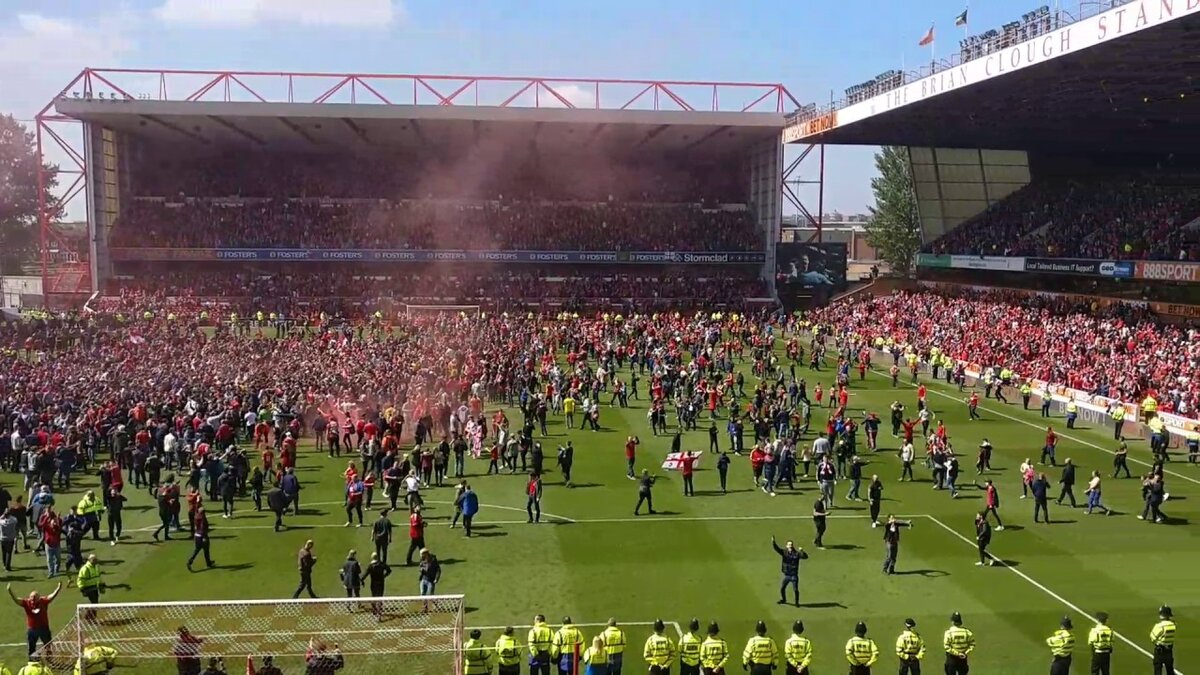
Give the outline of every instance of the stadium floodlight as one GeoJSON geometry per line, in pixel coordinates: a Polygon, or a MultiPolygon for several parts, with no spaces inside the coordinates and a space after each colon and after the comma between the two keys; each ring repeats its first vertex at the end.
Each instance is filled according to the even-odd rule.
{"type": "Polygon", "coordinates": [[[55,669],[70,668],[86,646],[108,646],[116,649],[119,662],[137,672],[173,672],[180,646],[203,661],[220,656],[227,662],[253,660],[259,664],[268,655],[284,673],[306,672],[306,663],[315,653],[324,658],[345,660],[345,672],[396,675],[432,674],[461,675],[463,671],[464,596],[458,595],[286,600],[247,600],[131,603],[80,605],[73,620],[39,653],[55,669]]]}

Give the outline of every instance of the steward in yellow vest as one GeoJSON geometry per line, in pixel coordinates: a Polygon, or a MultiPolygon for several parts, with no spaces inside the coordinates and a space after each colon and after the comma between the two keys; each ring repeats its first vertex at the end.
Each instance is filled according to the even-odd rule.
{"type": "Polygon", "coordinates": [[[495,651],[499,675],[515,675],[519,673],[521,657],[520,646],[513,637],[514,629],[509,625],[495,643],[495,651]]]}
{"type": "Polygon", "coordinates": [[[481,640],[482,632],[477,629],[472,629],[469,635],[470,639],[464,644],[465,675],[488,675],[491,671],[490,665],[492,654],[488,648],[481,640]]]}

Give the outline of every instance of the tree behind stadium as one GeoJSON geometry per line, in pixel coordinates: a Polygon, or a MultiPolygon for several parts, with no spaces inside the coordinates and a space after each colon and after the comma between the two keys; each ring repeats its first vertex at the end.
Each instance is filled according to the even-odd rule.
{"type": "MultiPolygon", "coordinates": [[[[0,115],[0,269],[14,273],[21,265],[38,259],[37,214],[38,203],[37,164],[35,137],[11,115],[0,115]]],[[[44,186],[49,219],[56,220],[62,212],[59,200],[50,193],[57,183],[53,175],[55,167],[46,166],[53,172],[44,186]]]]}
{"type": "Polygon", "coordinates": [[[913,270],[915,259],[921,245],[918,212],[907,150],[898,146],[884,146],[875,156],[875,164],[879,175],[872,179],[871,184],[876,204],[870,208],[871,218],[866,227],[867,241],[876,251],[880,259],[888,263],[894,273],[907,275],[913,270]]]}

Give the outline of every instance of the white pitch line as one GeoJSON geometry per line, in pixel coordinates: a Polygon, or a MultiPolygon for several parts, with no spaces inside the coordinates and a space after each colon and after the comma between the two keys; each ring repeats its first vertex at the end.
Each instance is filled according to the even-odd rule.
{"type": "MultiPolygon", "coordinates": [[[[668,522],[748,521],[801,520],[808,519],[812,516],[805,514],[785,515],[774,514],[758,516],[651,516],[581,519],[572,519],[563,521],[572,524],[641,523],[668,522]]],[[[215,529],[216,531],[235,530],[251,530],[274,529],[273,524],[269,525],[226,525],[215,529]]],[[[295,529],[359,529],[357,528],[346,528],[344,524],[321,523],[298,525],[295,529]]],[[[473,525],[524,525],[529,524],[527,520],[510,520],[506,521],[478,521],[473,525]]],[[[833,519],[864,519],[870,517],[865,514],[832,514],[826,517],[833,519]]],[[[148,527],[130,531],[140,532],[153,531],[156,527],[148,527]]],[[[919,516],[901,516],[896,517],[921,517],[919,516]]]]}
{"type": "MultiPolygon", "coordinates": [[[[989,557],[1003,567],[1044,593],[1085,618],[1089,622],[1095,625],[1096,621],[1093,616],[1081,608],[1050,589],[1016,567],[1005,565],[1002,559],[988,552],[989,557]]],[[[928,514],[924,516],[971,547],[977,547],[977,543],[958,532],[933,515],[928,514]]],[[[1118,632],[1114,630],[1114,635],[1138,652],[1149,658],[1153,659],[1153,654],[1135,642],[1118,632]]],[[[1176,675],[1183,675],[1182,671],[1175,669],[1176,675]]]]}
{"type": "MultiPolygon", "coordinates": [[[[213,529],[222,530],[241,530],[274,529],[273,522],[271,525],[221,526],[213,529]]],[[[528,522],[524,520],[500,521],[485,521],[481,520],[474,523],[476,525],[500,525],[523,524],[528,522]]],[[[572,524],[577,524],[577,520],[542,511],[542,516],[546,518],[572,524]]],[[[345,527],[345,525],[339,525],[331,523],[306,524],[299,527],[319,529],[345,527]]],[[[514,507],[495,505],[483,505],[490,508],[525,513],[524,509],[514,507]]],[[[126,532],[152,532],[157,530],[158,526],[153,525],[140,528],[127,529],[126,532]]],[[[314,503],[307,503],[303,506],[341,505],[345,502],[316,502],[314,503]]],[[[452,505],[452,502],[425,500],[426,504],[452,505]]],[[[268,511],[243,511],[243,513],[271,513],[268,511]]],[[[286,522],[284,528],[288,528],[286,522]]],[[[292,518],[297,516],[288,516],[292,518]]]]}
{"type": "MultiPolygon", "coordinates": [[[[1057,435],[1105,453],[1111,456],[1117,453],[1097,444],[1062,431],[1056,431],[1057,435]]],[[[1042,430],[1042,426],[1008,414],[1004,412],[980,405],[980,409],[1003,418],[1037,429],[1042,430]]],[[[1164,467],[1164,473],[1192,483],[1200,485],[1200,479],[1193,478],[1183,474],[1168,470],[1164,467]]],[[[935,389],[927,391],[944,398],[960,402],[962,401],[957,397],[935,389]]],[[[1128,462],[1147,467],[1152,467],[1152,464],[1129,456],[1128,462]]],[[[935,384],[940,388],[945,386],[941,381],[933,380],[929,384],[935,384]]],[[[871,369],[876,374],[886,377],[891,377],[882,371],[871,369]]],[[[906,382],[907,387],[911,389],[917,386],[906,382]]]]}

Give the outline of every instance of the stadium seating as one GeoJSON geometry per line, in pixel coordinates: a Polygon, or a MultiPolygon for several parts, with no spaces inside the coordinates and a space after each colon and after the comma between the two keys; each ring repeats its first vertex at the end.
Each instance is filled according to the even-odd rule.
{"type": "Polygon", "coordinates": [[[182,202],[135,200],[126,204],[109,238],[113,247],[273,248],[528,250],[721,251],[762,250],[763,238],[746,210],[703,209],[694,204],[547,203],[535,202],[504,204],[497,202],[274,200],[189,200],[182,202]]]}
{"type": "Polygon", "coordinates": [[[1022,377],[1032,377],[1127,401],[1138,401],[1150,391],[1160,399],[1160,409],[1194,417],[1200,398],[1200,343],[1196,330],[1158,322],[1149,311],[1118,303],[1104,308],[1080,306],[1068,301],[995,291],[986,293],[966,290],[953,294],[899,292],[858,302],[839,303],[816,312],[809,318],[873,340],[878,336],[925,350],[935,346],[953,358],[983,365],[1012,367],[1022,377]]]}
{"type": "Polygon", "coordinates": [[[927,251],[946,254],[1117,259],[1200,260],[1200,229],[1186,227],[1200,215],[1200,185],[1159,182],[1127,177],[1082,181],[1036,181],[962,224],[928,246],[927,251]]]}
{"type": "Polygon", "coordinates": [[[314,314],[321,311],[353,318],[370,312],[380,298],[411,304],[478,304],[493,308],[536,306],[545,302],[582,310],[602,303],[623,305],[640,310],[691,307],[700,303],[713,306],[739,306],[748,298],[765,297],[768,293],[765,282],[749,273],[735,274],[710,268],[689,269],[686,276],[670,272],[564,271],[569,276],[508,272],[481,274],[464,270],[368,277],[361,272],[232,273],[219,271],[161,273],[140,270],[134,275],[111,280],[97,308],[107,312],[124,312],[133,317],[150,307],[192,315],[202,307],[243,312],[276,311],[289,316],[314,314]]]}

